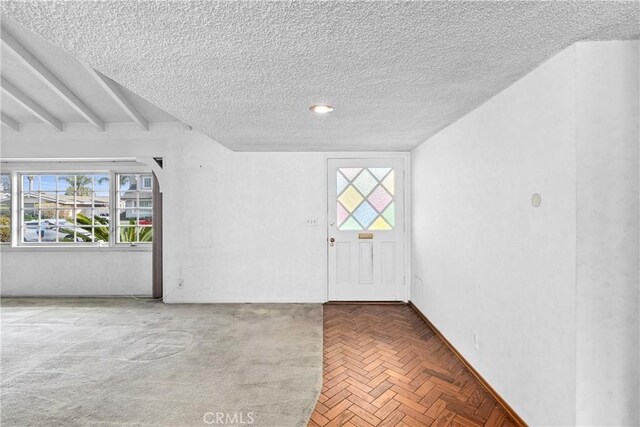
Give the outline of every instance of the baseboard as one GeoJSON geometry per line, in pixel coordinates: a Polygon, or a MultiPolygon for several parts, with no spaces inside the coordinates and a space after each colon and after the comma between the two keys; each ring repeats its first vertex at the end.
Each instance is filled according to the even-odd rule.
{"type": "Polygon", "coordinates": [[[93,298],[97,299],[120,298],[118,299],[135,298],[152,298],[152,294],[79,294],[41,294],[43,295],[35,294],[1,294],[0,299],[12,299],[10,298],[19,299],[66,299],[89,299],[93,298]]]}
{"type": "Polygon", "coordinates": [[[208,298],[204,297],[195,299],[191,298],[180,299],[178,298],[165,296],[164,302],[168,304],[323,304],[325,300],[307,299],[293,299],[279,298],[275,299],[271,298],[250,298],[244,299],[234,298],[230,299],[218,298],[208,298]]]}
{"type": "Polygon", "coordinates": [[[404,305],[407,303],[400,301],[328,301],[323,304],[328,305],[383,305],[404,305]]]}
{"type": "Polygon", "coordinates": [[[528,425],[493,388],[480,374],[461,354],[447,339],[429,319],[409,300],[408,304],[428,326],[444,343],[460,361],[472,374],[476,379],[497,402],[505,412],[509,414],[516,422],[520,426],[525,427],[528,425]]]}

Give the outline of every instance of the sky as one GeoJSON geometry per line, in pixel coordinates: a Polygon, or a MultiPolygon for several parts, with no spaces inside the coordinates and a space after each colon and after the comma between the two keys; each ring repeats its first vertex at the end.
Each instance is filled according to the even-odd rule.
{"type": "MultiPolygon", "coordinates": [[[[69,183],[65,180],[60,178],[74,175],[35,175],[33,185],[33,191],[55,192],[56,191],[64,193],[69,188],[69,183]]],[[[107,174],[87,174],[83,176],[93,177],[93,189],[97,194],[95,195],[99,197],[101,196],[108,197],[109,191],[109,182],[110,176],[107,174]]],[[[27,175],[22,175],[22,187],[24,191],[28,191],[29,187],[29,180],[27,175]]],[[[130,181],[123,184],[120,188],[120,190],[127,190],[130,186],[130,182],[135,182],[135,179],[131,179],[130,181]]]]}

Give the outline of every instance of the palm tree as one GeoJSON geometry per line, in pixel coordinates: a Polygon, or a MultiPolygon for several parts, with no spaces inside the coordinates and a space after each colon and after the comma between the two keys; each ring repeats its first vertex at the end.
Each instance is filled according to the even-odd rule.
{"type": "Polygon", "coordinates": [[[129,175],[119,175],[119,188],[122,188],[123,186],[131,181],[131,176],[129,175]]]}
{"type": "Polygon", "coordinates": [[[68,176],[63,176],[59,177],[59,180],[66,181],[68,185],[64,195],[73,195],[75,194],[79,196],[90,196],[91,194],[93,181],[91,177],[83,175],[72,175],[68,176]]]}

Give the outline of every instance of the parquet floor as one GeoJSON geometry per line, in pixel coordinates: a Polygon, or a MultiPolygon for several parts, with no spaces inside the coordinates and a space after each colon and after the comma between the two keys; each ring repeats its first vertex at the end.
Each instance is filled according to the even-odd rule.
{"type": "Polygon", "coordinates": [[[325,305],[324,310],[324,367],[322,391],[308,427],[346,426],[351,427],[388,426],[515,426],[516,424],[415,312],[407,305],[325,305]]]}

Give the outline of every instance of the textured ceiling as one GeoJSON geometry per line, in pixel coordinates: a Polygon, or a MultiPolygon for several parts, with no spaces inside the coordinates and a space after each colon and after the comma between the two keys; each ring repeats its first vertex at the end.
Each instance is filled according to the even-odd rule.
{"type": "Polygon", "coordinates": [[[4,0],[0,6],[1,12],[177,117],[234,150],[409,150],[480,104],[565,47],[578,41],[638,38],[640,3],[636,2],[520,2],[332,1],[135,1],[29,2],[4,0]],[[327,116],[317,116],[307,110],[312,103],[330,103],[336,110],[327,116]]]}

